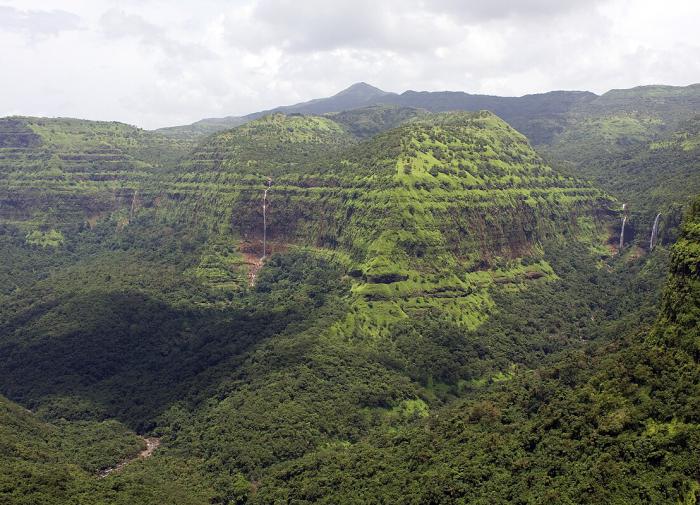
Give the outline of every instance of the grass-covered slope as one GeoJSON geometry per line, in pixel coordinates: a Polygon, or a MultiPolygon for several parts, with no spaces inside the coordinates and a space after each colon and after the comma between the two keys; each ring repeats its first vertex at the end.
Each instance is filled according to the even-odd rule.
{"type": "Polygon", "coordinates": [[[565,128],[551,141],[538,146],[554,164],[566,168],[569,172],[592,182],[627,204],[630,215],[630,238],[634,237],[641,246],[647,244],[656,213],[662,213],[661,238],[669,243],[675,239],[682,210],[700,190],[700,175],[698,135],[698,114],[700,110],[700,84],[685,87],[651,86],[611,91],[582,106],[575,108],[567,115],[565,128]]]}
{"type": "Polygon", "coordinates": [[[0,219],[6,223],[21,224],[28,232],[35,231],[42,234],[52,229],[60,230],[61,225],[91,221],[120,208],[128,210],[139,203],[138,188],[150,188],[140,194],[151,193],[157,172],[172,166],[191,147],[185,142],[176,141],[122,123],[88,121],[72,119],[55,119],[20,117],[0,118],[0,219]]]}
{"type": "Polygon", "coordinates": [[[476,324],[491,302],[481,292],[496,276],[506,282],[511,277],[545,277],[552,273],[542,261],[542,242],[566,236],[598,248],[605,255],[606,225],[610,202],[599,191],[553,172],[530,147],[524,137],[491,113],[425,114],[359,144],[331,119],[300,116],[270,116],[210,138],[194,152],[173,191],[183,209],[192,209],[191,219],[247,242],[241,247],[261,253],[263,222],[267,222],[266,235],[272,251],[294,245],[321,247],[342,251],[349,256],[358,304],[345,325],[339,325],[338,332],[387,332],[389,323],[426,310],[446,310],[467,326],[476,324]],[[262,197],[269,178],[272,182],[264,221],[262,213],[262,197]]]}
{"type": "Polygon", "coordinates": [[[645,116],[658,118],[671,127],[677,126],[678,122],[693,114],[700,109],[700,84],[694,84],[687,86],[675,86],[657,85],[641,86],[628,89],[615,89],[607,92],[591,101],[577,110],[591,115],[600,116],[612,114],[631,113],[637,113],[645,116]]]}
{"type": "Polygon", "coordinates": [[[586,103],[574,108],[568,113],[566,128],[550,142],[538,143],[544,145],[551,145],[552,153],[563,159],[573,162],[589,164],[606,155],[617,155],[631,148],[640,146],[668,135],[682,128],[684,122],[696,116],[700,110],[700,84],[684,87],[660,86],[648,86],[622,90],[612,90],[586,103]]]}
{"type": "Polygon", "coordinates": [[[190,168],[198,172],[236,175],[241,176],[264,173],[271,176],[302,171],[321,155],[352,143],[353,139],[339,124],[326,118],[310,116],[274,114],[213,136],[199,146],[183,164],[185,169],[190,168]]]}
{"type": "Polygon", "coordinates": [[[670,275],[659,320],[648,330],[619,327],[620,332],[611,342],[601,342],[559,356],[555,363],[527,371],[521,370],[435,413],[414,412],[413,422],[396,430],[376,431],[357,443],[325,447],[294,461],[277,466],[252,497],[253,504],[283,500],[298,503],[547,503],[695,504],[700,497],[700,405],[700,366],[698,350],[698,272],[700,267],[697,199],[685,221],[682,237],[672,250],[670,275]]]}

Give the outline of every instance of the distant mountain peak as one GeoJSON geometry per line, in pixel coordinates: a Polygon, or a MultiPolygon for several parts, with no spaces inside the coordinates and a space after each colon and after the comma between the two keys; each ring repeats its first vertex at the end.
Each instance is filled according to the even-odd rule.
{"type": "Polygon", "coordinates": [[[347,88],[334,95],[335,97],[346,96],[351,95],[361,97],[368,97],[383,96],[391,93],[389,93],[382,90],[365,82],[358,82],[353,84],[347,88]]]}

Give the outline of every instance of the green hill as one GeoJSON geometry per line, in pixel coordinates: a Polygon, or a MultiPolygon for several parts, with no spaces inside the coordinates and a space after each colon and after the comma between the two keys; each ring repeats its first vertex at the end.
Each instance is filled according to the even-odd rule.
{"type": "MultiPolygon", "coordinates": [[[[530,148],[525,138],[492,114],[484,112],[421,116],[359,144],[328,118],[272,116],[210,138],[183,164],[188,172],[177,181],[177,197],[197,220],[249,243],[243,247],[260,250],[263,231],[262,198],[268,177],[272,177],[265,231],[273,251],[295,245],[330,248],[348,253],[355,282],[353,289],[364,307],[370,299],[378,320],[360,324],[370,331],[381,331],[376,327],[408,316],[411,311],[442,307],[457,316],[463,309],[489,302],[475,293],[491,280],[480,271],[501,268],[501,276],[546,275],[549,267],[540,263],[543,241],[569,236],[586,241],[604,255],[611,202],[599,191],[553,172],[530,148]],[[527,268],[519,263],[523,257],[532,263],[527,268]]],[[[355,331],[353,322],[344,331],[355,331]]]]}
{"type": "Polygon", "coordinates": [[[516,371],[466,400],[458,401],[439,412],[430,414],[415,404],[404,408],[414,421],[396,431],[377,430],[358,443],[329,445],[295,461],[276,466],[251,499],[252,503],[267,503],[282,499],[302,503],[363,503],[375,500],[406,503],[536,503],[547,501],[570,503],[695,503],[699,497],[700,418],[698,409],[700,370],[698,349],[699,241],[700,200],[696,200],[683,226],[683,235],[672,251],[671,275],[667,285],[660,317],[650,331],[620,333],[612,342],[561,355],[555,364],[528,371],[516,371]]]}
{"type": "Polygon", "coordinates": [[[189,143],[177,141],[121,123],[62,119],[13,117],[0,119],[0,221],[21,224],[27,231],[40,233],[59,228],[61,224],[94,220],[120,208],[127,208],[139,203],[136,189],[150,185],[156,173],[171,166],[190,149],[189,143]]]}
{"type": "MultiPolygon", "coordinates": [[[[430,113],[409,107],[375,106],[318,116],[272,114],[191,143],[113,123],[8,118],[0,138],[4,196],[26,211],[0,214],[0,391],[9,414],[0,419],[0,447],[14,448],[37,432],[44,445],[0,463],[11,477],[0,488],[8,503],[397,503],[626,502],[691,502],[697,490],[696,350],[693,346],[694,213],[671,257],[673,274],[656,323],[660,291],[670,254],[663,243],[650,254],[615,255],[621,205],[595,186],[550,167],[532,148],[526,137],[491,112],[430,113]],[[156,453],[102,479],[95,472],[134,453],[140,442],[130,430],[162,440],[156,453]],[[57,179],[45,174],[54,155],[62,162],[57,179]],[[68,477],[58,481],[45,477],[51,470],[68,477]]],[[[679,134],[657,149],[692,149],[694,137],[679,134]]]]}
{"type": "Polygon", "coordinates": [[[672,242],[676,236],[682,210],[700,190],[698,130],[698,111],[700,107],[700,85],[684,87],[651,86],[622,90],[613,90],[574,110],[567,119],[567,125],[551,144],[539,147],[554,164],[566,169],[570,173],[588,180],[626,203],[631,214],[629,235],[641,245],[647,243],[656,213],[662,213],[662,240],[672,242]]]}
{"type": "Polygon", "coordinates": [[[330,119],[346,127],[352,134],[358,138],[363,139],[369,138],[384,131],[394,128],[411,119],[428,114],[427,110],[418,108],[380,105],[360,108],[334,113],[326,114],[330,119]]]}

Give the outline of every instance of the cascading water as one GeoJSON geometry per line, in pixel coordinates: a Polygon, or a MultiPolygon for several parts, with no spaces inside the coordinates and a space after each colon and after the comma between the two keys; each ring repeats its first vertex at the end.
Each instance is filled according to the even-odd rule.
{"type": "Polygon", "coordinates": [[[261,258],[262,261],[266,256],[266,234],[267,222],[266,218],[267,200],[267,195],[272,183],[272,178],[267,179],[268,184],[267,188],[265,188],[263,196],[263,252],[261,258]]]}
{"type": "Polygon", "coordinates": [[[650,251],[653,250],[658,238],[658,225],[661,214],[660,213],[656,215],[653,225],[651,233],[649,249],[650,251]]]}
{"type": "Polygon", "coordinates": [[[623,248],[624,244],[624,235],[626,222],[627,216],[623,216],[621,230],[619,244],[619,252],[621,252],[623,248]]]}

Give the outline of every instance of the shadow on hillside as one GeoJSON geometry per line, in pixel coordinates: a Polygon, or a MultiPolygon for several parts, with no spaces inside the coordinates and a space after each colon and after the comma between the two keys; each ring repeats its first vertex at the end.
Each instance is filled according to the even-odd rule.
{"type": "Polygon", "coordinates": [[[0,355],[0,393],[32,408],[52,398],[72,398],[95,405],[104,416],[115,417],[140,431],[151,429],[155,417],[175,401],[204,399],[223,376],[232,376],[249,349],[272,335],[282,332],[293,322],[296,327],[308,318],[310,309],[297,309],[264,312],[252,309],[225,310],[193,308],[179,309],[141,293],[127,292],[110,292],[66,297],[55,303],[36,306],[18,315],[1,328],[0,355]]]}

